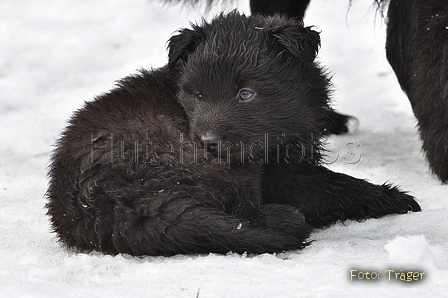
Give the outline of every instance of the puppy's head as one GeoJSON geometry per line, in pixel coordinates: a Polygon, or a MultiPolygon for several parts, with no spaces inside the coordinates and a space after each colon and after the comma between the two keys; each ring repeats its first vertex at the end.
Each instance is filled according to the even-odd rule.
{"type": "Polygon", "coordinates": [[[269,17],[255,16],[247,17],[236,12],[225,15],[220,15],[211,22],[200,25],[193,25],[191,29],[183,29],[169,40],[169,68],[177,65],[182,68],[179,98],[189,118],[191,138],[199,143],[208,142],[209,146],[220,144],[242,144],[249,146],[266,139],[266,135],[281,135],[292,140],[300,140],[320,130],[320,120],[328,107],[327,102],[328,81],[314,61],[320,45],[319,34],[310,28],[304,27],[300,21],[279,16],[269,17]]]}
{"type": "MultiPolygon", "coordinates": [[[[312,63],[317,55],[320,44],[320,40],[319,33],[311,29],[311,27],[303,27],[303,23],[296,19],[289,19],[280,16],[270,17],[255,16],[247,17],[244,15],[240,15],[236,10],[226,15],[222,14],[215,19],[209,24],[205,22],[201,25],[196,25],[192,24],[192,29],[184,29],[180,30],[178,35],[173,36],[169,41],[169,68],[173,68],[176,63],[181,59],[186,62],[189,56],[196,51],[197,47],[209,37],[212,30],[216,34],[232,35],[237,43],[236,33],[241,33],[245,34],[249,33],[246,29],[259,30],[264,31],[272,39],[272,45],[279,46],[278,50],[284,49],[298,59],[307,64],[312,63]],[[239,30],[243,30],[243,32],[236,32],[239,30]],[[224,32],[227,28],[228,32],[224,32]]],[[[243,42],[243,39],[238,42],[243,42]]]]}

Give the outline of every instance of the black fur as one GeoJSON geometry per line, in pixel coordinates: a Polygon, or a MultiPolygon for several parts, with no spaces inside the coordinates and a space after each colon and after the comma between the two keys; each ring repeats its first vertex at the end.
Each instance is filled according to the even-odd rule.
{"type": "Polygon", "coordinates": [[[418,125],[422,141],[422,146],[433,172],[444,183],[448,183],[448,49],[448,2],[438,0],[427,0],[423,1],[413,0],[405,1],[391,0],[389,6],[386,50],[388,59],[396,74],[400,84],[410,100],[414,113],[418,121],[418,125]]]}
{"type": "Polygon", "coordinates": [[[234,12],[218,17],[210,23],[183,30],[169,41],[169,67],[139,73],[121,80],[115,89],[96,98],[74,114],[56,146],[51,164],[47,208],[55,231],[62,242],[81,251],[95,250],[110,254],[127,253],[134,255],[168,255],[193,253],[228,252],[270,253],[303,248],[313,227],[323,227],[339,220],[353,219],[358,220],[390,214],[421,210],[412,197],[388,185],[378,186],[342,174],[334,173],[320,165],[321,158],[319,137],[324,131],[328,107],[328,80],[318,65],[313,62],[319,43],[318,34],[298,21],[281,17],[246,17],[234,12]]]}
{"type": "MultiPolygon", "coordinates": [[[[386,49],[388,61],[392,67],[403,90],[409,98],[415,115],[418,121],[418,126],[422,142],[422,147],[433,173],[444,183],[448,183],[448,60],[447,56],[448,48],[448,2],[439,0],[410,0],[406,1],[394,0],[374,0],[382,12],[389,3],[387,14],[387,36],[386,49]]],[[[303,18],[306,7],[310,1],[306,0],[291,1],[287,0],[251,0],[251,12],[269,15],[277,13],[286,13],[290,16],[303,18]]]]}
{"type": "MultiPolygon", "coordinates": [[[[447,60],[448,42],[447,30],[448,24],[448,5],[446,1],[436,0],[411,0],[407,1],[393,0],[374,0],[381,11],[385,10],[388,4],[387,19],[387,39],[386,48],[388,60],[395,72],[403,91],[407,94],[418,122],[418,126],[422,141],[422,146],[432,171],[443,183],[448,183],[448,87],[448,64],[447,60]]],[[[277,13],[285,14],[291,17],[303,18],[307,6],[311,0],[249,0],[252,13],[267,15],[273,15],[277,13]]],[[[332,112],[328,115],[329,123],[327,133],[344,133],[348,131],[347,123],[355,118],[332,112]]],[[[217,0],[204,0],[209,7],[217,0]]],[[[188,2],[196,3],[201,0],[189,0],[188,2]]]]}
{"type": "Polygon", "coordinates": [[[250,0],[250,4],[251,12],[254,14],[270,15],[281,14],[287,15],[289,17],[296,17],[300,19],[303,19],[305,12],[310,0],[274,0],[250,0]]]}

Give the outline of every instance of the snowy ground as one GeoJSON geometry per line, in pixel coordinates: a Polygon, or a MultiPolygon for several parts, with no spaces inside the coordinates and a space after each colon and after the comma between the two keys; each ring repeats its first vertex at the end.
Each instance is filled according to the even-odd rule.
{"type": "MultiPolygon", "coordinates": [[[[176,6],[167,7],[155,1],[88,0],[1,0],[0,8],[0,297],[9,297],[321,297],[325,296],[344,297],[354,294],[366,296],[444,296],[448,276],[448,189],[432,176],[422,155],[413,115],[408,100],[402,93],[386,60],[384,52],[385,26],[371,8],[370,0],[358,1],[348,10],[348,0],[313,0],[306,19],[307,25],[316,25],[322,32],[322,48],[319,59],[332,71],[337,90],[334,94],[336,107],[346,113],[357,116],[361,122],[360,130],[352,135],[329,138],[330,148],[339,148],[338,160],[330,165],[332,169],[379,183],[389,181],[399,184],[418,198],[423,212],[361,222],[346,222],[312,234],[313,244],[302,251],[294,251],[276,255],[247,256],[233,255],[213,255],[133,258],[125,255],[105,256],[97,253],[79,254],[67,250],[56,242],[45,213],[46,169],[52,146],[73,111],[95,95],[111,88],[114,81],[141,67],[162,66],[166,61],[166,41],[176,29],[200,19],[201,13],[176,6]],[[390,281],[385,270],[425,272],[422,282],[405,282],[396,281],[393,273],[390,281]],[[380,273],[380,279],[361,282],[350,281],[350,269],[380,273]]],[[[238,7],[249,14],[247,0],[238,7]]],[[[216,8],[208,16],[218,13],[216,8]]]]}

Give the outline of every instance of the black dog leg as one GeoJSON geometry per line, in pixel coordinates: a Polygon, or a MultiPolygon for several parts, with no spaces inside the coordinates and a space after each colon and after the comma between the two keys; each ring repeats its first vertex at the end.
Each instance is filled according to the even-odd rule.
{"type": "Polygon", "coordinates": [[[324,132],[326,135],[333,134],[339,135],[347,133],[351,133],[356,131],[359,125],[359,120],[355,117],[342,114],[338,113],[334,111],[330,111],[328,115],[326,123],[324,132]]]}
{"type": "MultiPolygon", "coordinates": [[[[212,187],[207,191],[203,191],[201,186],[186,178],[181,169],[164,174],[153,175],[144,170],[126,174],[120,169],[130,169],[125,165],[113,165],[120,170],[102,171],[92,176],[89,170],[85,171],[73,191],[69,194],[70,200],[56,198],[47,205],[55,230],[63,243],[83,251],[95,250],[109,254],[127,253],[131,255],[163,255],[236,252],[237,253],[272,253],[303,248],[312,228],[294,206],[269,204],[257,208],[258,204],[239,210],[225,210],[230,208],[218,198],[228,190],[212,187]],[[135,179],[134,175],[138,175],[142,179],[135,179]],[[144,183],[140,187],[136,180],[144,183]],[[175,181],[183,181],[178,185],[175,181]]],[[[235,196],[245,196],[244,191],[238,188],[235,196]]],[[[215,182],[205,181],[207,185],[215,182]]],[[[194,170],[188,169],[188,174],[194,170]]]]}
{"type": "Polygon", "coordinates": [[[369,218],[376,218],[391,214],[403,214],[409,211],[421,211],[420,207],[411,196],[401,191],[396,187],[387,184],[375,185],[364,180],[355,178],[344,174],[333,172],[323,167],[308,165],[304,164],[287,166],[271,165],[267,166],[267,177],[264,186],[263,201],[288,204],[298,208],[305,216],[307,222],[317,228],[327,226],[340,220],[361,220],[369,218]],[[272,202],[270,198],[275,198],[272,202]]]}
{"type": "Polygon", "coordinates": [[[257,218],[253,217],[249,220],[235,216],[197,202],[197,201],[179,194],[175,200],[172,194],[169,202],[161,203],[157,214],[153,214],[155,209],[151,205],[159,205],[158,199],[142,204],[141,208],[115,208],[120,211],[116,216],[113,235],[114,252],[125,252],[135,255],[165,255],[199,253],[226,253],[231,251],[238,253],[272,253],[303,248],[312,228],[304,221],[304,217],[293,206],[271,204],[262,206],[257,218]]]}
{"type": "Polygon", "coordinates": [[[386,46],[388,59],[395,72],[399,82],[409,99],[418,122],[419,131],[423,142],[422,146],[432,170],[444,184],[448,182],[448,69],[448,39],[446,26],[448,22],[447,4],[443,1],[432,0],[424,1],[411,0],[405,1],[392,0],[389,5],[388,16],[387,41],[386,46]]]}
{"type": "Polygon", "coordinates": [[[305,11],[310,1],[311,0],[284,0],[280,1],[264,0],[250,0],[250,6],[252,15],[253,14],[272,15],[280,13],[280,14],[284,14],[290,17],[297,17],[303,19],[305,11]]]}

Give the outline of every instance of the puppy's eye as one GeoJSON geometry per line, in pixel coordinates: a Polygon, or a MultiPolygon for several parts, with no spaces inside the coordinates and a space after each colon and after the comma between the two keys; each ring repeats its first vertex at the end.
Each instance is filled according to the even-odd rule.
{"type": "Polygon", "coordinates": [[[195,95],[195,98],[200,101],[204,100],[203,99],[203,95],[200,93],[199,93],[195,95]]]}
{"type": "Polygon", "coordinates": [[[242,89],[239,91],[238,98],[241,101],[248,101],[250,100],[254,97],[255,93],[255,92],[249,89],[242,89]]]}

